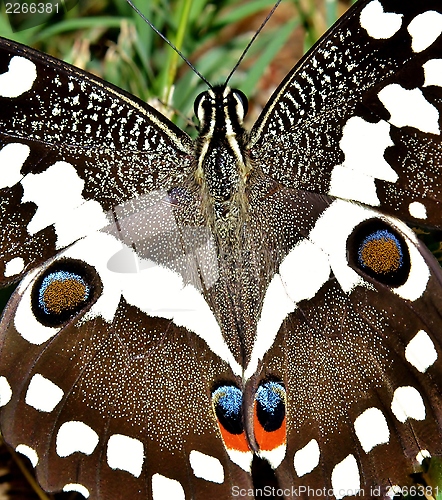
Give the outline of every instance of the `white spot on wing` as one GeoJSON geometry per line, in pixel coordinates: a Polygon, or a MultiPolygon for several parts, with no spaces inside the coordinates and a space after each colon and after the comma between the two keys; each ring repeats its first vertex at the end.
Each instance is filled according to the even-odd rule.
{"type": "Polygon", "coordinates": [[[427,451],[429,450],[422,450],[417,454],[416,459],[416,461],[421,464],[422,464],[423,461],[428,458],[431,458],[431,454],[427,451]]]}
{"type": "Polygon", "coordinates": [[[109,223],[100,204],[93,200],[85,200],[82,195],[84,181],[80,178],[72,165],[64,161],[60,161],[55,163],[42,173],[26,175],[21,182],[24,192],[21,202],[34,202],[37,206],[37,210],[28,226],[28,232],[32,235],[49,226],[54,224],[57,235],[57,248],[61,248],[94,231],[102,228],[109,223]]]}
{"type": "Polygon", "coordinates": [[[66,492],[70,492],[72,491],[77,492],[84,496],[85,498],[89,498],[90,494],[88,489],[84,486],[80,484],[76,483],[69,483],[64,486],[63,487],[63,491],[66,492]]]}
{"type": "Polygon", "coordinates": [[[244,373],[244,376],[246,380],[255,373],[259,360],[263,358],[268,349],[272,346],[281,325],[287,314],[293,311],[296,307],[293,301],[288,296],[279,274],[275,274],[270,283],[266,291],[260,318],[258,322],[257,329],[256,338],[249,363],[244,373]]]}
{"type": "Polygon", "coordinates": [[[295,453],[294,458],[294,467],[297,474],[300,477],[312,471],[318,466],[320,457],[320,451],[319,446],[316,440],[312,439],[309,443],[295,453]]]}
{"type": "Polygon", "coordinates": [[[327,255],[319,247],[308,240],[303,240],[294,247],[284,259],[280,265],[279,274],[275,274],[267,288],[260,317],[258,322],[256,339],[249,364],[245,372],[246,379],[254,373],[258,364],[272,344],[285,317],[296,308],[296,302],[313,297],[320,288],[328,279],[330,275],[330,268],[327,255]]]}
{"type": "Polygon", "coordinates": [[[419,371],[423,373],[431,366],[433,365],[437,358],[437,352],[431,339],[424,330],[420,330],[409,342],[405,350],[405,356],[408,362],[414,366],[419,371]]]}
{"type": "Polygon", "coordinates": [[[329,256],[329,262],[334,274],[343,290],[348,293],[359,285],[365,285],[366,283],[361,276],[348,266],[347,253],[347,240],[349,235],[358,224],[367,219],[372,217],[376,214],[369,209],[353,203],[340,200],[336,200],[321,214],[310,234],[310,240],[324,250],[329,256]],[[341,221],[337,225],[336,221],[341,221]]]}
{"type": "Polygon", "coordinates": [[[224,481],[224,470],[222,465],[218,459],[195,450],[192,450],[189,455],[189,461],[195,476],[211,482],[222,484],[224,481]]]}
{"type": "Polygon", "coordinates": [[[14,98],[19,96],[32,88],[34,82],[37,76],[37,73],[35,64],[26,58],[19,56],[13,56],[10,61],[8,71],[0,75],[0,96],[10,98],[14,98]]]}
{"type": "Polygon", "coordinates": [[[157,473],[152,476],[152,500],[185,500],[185,495],[184,490],[182,486],[179,481],[172,479],[166,477],[157,473]]]}
{"type": "Polygon", "coordinates": [[[282,444],[271,450],[260,450],[258,453],[259,456],[267,461],[275,471],[286,456],[286,450],[287,448],[285,444],[282,444]]]}
{"type": "Polygon", "coordinates": [[[33,467],[37,465],[39,460],[37,452],[32,448],[27,445],[23,444],[20,444],[15,448],[16,452],[17,452],[27,457],[30,461],[33,467]]]}
{"type": "Polygon", "coordinates": [[[387,39],[393,36],[400,28],[402,24],[402,15],[394,13],[385,13],[381,4],[378,0],[373,0],[361,11],[360,18],[360,24],[367,32],[369,36],[375,39],[387,39]]]}
{"type": "Polygon", "coordinates": [[[427,217],[426,207],[421,203],[419,202],[411,202],[409,206],[409,213],[414,217],[420,219],[426,219],[427,217]]]}
{"type": "Polygon", "coordinates": [[[57,248],[63,248],[83,237],[85,234],[89,234],[105,226],[108,222],[104,212],[99,202],[92,200],[87,200],[81,205],[77,207],[70,212],[65,214],[65,216],[54,224],[57,235],[57,248]]]}
{"type": "Polygon", "coordinates": [[[143,443],[137,439],[120,434],[114,434],[109,439],[107,446],[107,461],[109,466],[113,469],[117,469],[126,471],[136,477],[140,477],[144,461],[144,450],[143,443]]]}
{"type": "Polygon", "coordinates": [[[344,167],[359,171],[369,176],[390,182],[397,182],[398,175],[384,158],[385,151],[388,147],[393,145],[390,135],[390,125],[384,121],[380,121],[377,123],[370,123],[356,116],[349,119],[343,129],[343,136],[340,142],[340,146],[345,154],[344,167]]]}
{"type": "Polygon", "coordinates": [[[11,143],[4,146],[0,151],[0,189],[13,186],[22,180],[21,168],[28,157],[30,152],[29,146],[19,143],[11,143]]]}
{"type": "Polygon", "coordinates": [[[442,59],[431,59],[424,63],[423,65],[425,80],[423,86],[438,86],[442,87],[442,59]]]}
{"type": "Polygon", "coordinates": [[[251,466],[253,458],[253,454],[250,450],[245,452],[227,448],[226,450],[228,454],[231,461],[240,467],[245,471],[249,473],[251,472],[251,466]]]}
{"type": "Polygon", "coordinates": [[[27,341],[35,345],[41,345],[58,333],[59,329],[42,325],[35,317],[32,310],[31,303],[32,279],[35,278],[35,273],[27,276],[26,277],[20,286],[23,290],[23,295],[17,306],[14,318],[14,325],[18,333],[27,341]]]}
{"type": "Polygon", "coordinates": [[[100,440],[97,434],[91,427],[80,421],[69,421],[62,424],[57,434],[56,441],[56,451],[59,457],[66,457],[76,452],[80,452],[87,455],[92,454],[100,440]]]}
{"type": "Polygon", "coordinates": [[[426,415],[424,403],[420,394],[416,389],[410,386],[402,386],[395,390],[391,406],[391,410],[398,420],[403,423],[409,418],[416,420],[424,420],[426,415]]]}
{"type": "MultiPolygon", "coordinates": [[[[173,315],[173,321],[178,326],[182,326],[195,333],[206,342],[210,349],[229,364],[233,372],[238,375],[242,372],[242,368],[235,360],[224,340],[217,321],[202,295],[192,285],[187,285],[180,290],[179,297],[176,297],[175,308],[173,315]]],[[[171,274],[175,274],[174,281],[178,275],[174,273],[170,272],[171,274]]],[[[127,290],[126,297],[130,290],[127,290]]],[[[162,274],[166,274],[163,269],[162,274]]],[[[158,287],[158,281],[155,286],[158,287]]],[[[179,289],[176,286],[175,290],[179,289]]],[[[179,278],[181,283],[181,276],[179,278]]]]}
{"type": "Polygon", "coordinates": [[[185,285],[181,276],[172,270],[158,265],[145,266],[140,273],[114,273],[107,268],[107,263],[112,256],[121,250],[123,244],[113,236],[105,233],[96,233],[79,241],[67,249],[62,255],[83,260],[95,268],[99,274],[103,285],[103,292],[97,301],[85,315],[83,320],[89,320],[101,315],[109,323],[113,320],[122,296],[129,303],[152,317],[160,317],[172,320],[178,326],[183,326],[203,339],[211,350],[230,365],[234,373],[238,375],[242,373],[242,368],[234,358],[223,338],[220,328],[216,319],[204,298],[195,287],[189,284],[185,285]]]}
{"type": "MultiPolygon", "coordinates": [[[[430,277],[430,271],[423,257],[416,246],[410,242],[407,241],[410,259],[410,272],[407,281],[399,287],[391,289],[392,291],[401,297],[408,300],[413,301],[422,296],[426,289],[428,281],[430,277]]],[[[410,236],[410,233],[405,231],[405,227],[401,226],[400,230],[410,236]]]]}
{"type": "Polygon", "coordinates": [[[299,301],[313,298],[321,287],[330,278],[330,268],[327,255],[317,246],[308,240],[302,240],[294,247],[284,259],[280,265],[279,272],[287,293],[294,303],[300,302],[299,301]]]}
{"type": "Polygon", "coordinates": [[[368,176],[360,172],[347,168],[343,165],[336,165],[332,170],[330,182],[329,194],[338,198],[357,201],[373,206],[379,206],[380,202],[377,196],[376,188],[374,178],[368,176]]]}
{"type": "Polygon", "coordinates": [[[63,390],[51,381],[40,374],[37,373],[32,377],[27,390],[25,398],[25,403],[42,412],[51,412],[61,400],[64,394],[63,390]]]}
{"type": "Polygon", "coordinates": [[[351,454],[334,467],[331,476],[331,482],[334,494],[337,500],[339,500],[346,496],[353,496],[357,494],[360,489],[360,477],[357,463],[355,457],[351,454]]]}
{"type": "Polygon", "coordinates": [[[398,84],[391,84],[384,87],[378,94],[379,98],[391,116],[388,121],[397,127],[409,126],[417,129],[425,133],[440,134],[439,121],[439,113],[437,109],[426,100],[421,90],[417,88],[409,90],[402,87],[398,84]]]}
{"type": "Polygon", "coordinates": [[[10,385],[8,381],[5,376],[0,376],[0,407],[5,406],[10,400],[12,396],[12,390],[10,385]]]}
{"type": "Polygon", "coordinates": [[[380,204],[376,191],[375,178],[391,182],[396,182],[398,178],[397,174],[386,161],[384,157],[385,150],[393,144],[390,135],[390,126],[387,122],[369,123],[359,117],[351,117],[344,126],[340,147],[346,156],[342,165],[335,166],[331,175],[329,194],[340,198],[362,202],[375,206],[380,204]]]}
{"type": "Polygon", "coordinates": [[[15,257],[9,261],[5,264],[5,270],[4,275],[5,277],[9,277],[14,276],[20,273],[24,268],[25,264],[23,258],[19,257],[15,257]]]}
{"type": "Polygon", "coordinates": [[[426,49],[435,42],[442,32],[442,14],[435,11],[428,11],[416,16],[410,23],[408,27],[408,31],[412,38],[412,48],[414,52],[420,52],[426,49]]]}
{"type": "Polygon", "coordinates": [[[377,408],[373,407],[367,409],[360,415],[356,419],[354,423],[355,431],[363,449],[367,453],[370,451],[376,446],[381,444],[388,443],[390,434],[386,419],[382,411],[377,408]]]}

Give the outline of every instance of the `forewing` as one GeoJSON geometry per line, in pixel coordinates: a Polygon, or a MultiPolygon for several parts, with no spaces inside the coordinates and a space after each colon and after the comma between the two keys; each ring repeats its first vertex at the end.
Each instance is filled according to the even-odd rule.
{"type": "Polygon", "coordinates": [[[0,44],[0,169],[1,276],[3,281],[15,281],[27,271],[85,235],[108,225],[113,219],[108,212],[118,205],[156,189],[168,189],[184,183],[187,178],[192,160],[192,144],[190,138],[154,109],[102,80],[53,58],[2,38],[0,44]]]}
{"type": "Polygon", "coordinates": [[[365,0],[352,7],[289,74],[272,97],[252,130],[250,146],[252,156],[266,173],[285,185],[367,204],[409,221],[439,226],[442,200],[439,165],[441,160],[441,85],[439,64],[442,47],[441,7],[439,1],[365,0]]]}

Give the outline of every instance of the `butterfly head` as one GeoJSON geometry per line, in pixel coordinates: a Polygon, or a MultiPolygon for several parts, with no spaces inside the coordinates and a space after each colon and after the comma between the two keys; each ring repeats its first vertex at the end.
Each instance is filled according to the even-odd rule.
{"type": "Polygon", "coordinates": [[[194,107],[195,114],[200,123],[200,131],[201,135],[211,134],[215,131],[225,130],[228,134],[232,135],[242,129],[242,124],[248,110],[248,102],[247,98],[243,92],[237,89],[232,89],[227,86],[217,86],[199,94],[195,100],[194,107]]]}

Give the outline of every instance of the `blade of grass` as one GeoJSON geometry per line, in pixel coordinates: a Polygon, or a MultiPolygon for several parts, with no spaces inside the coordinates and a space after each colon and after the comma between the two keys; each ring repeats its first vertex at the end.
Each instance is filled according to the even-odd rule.
{"type": "Polygon", "coordinates": [[[218,21],[214,24],[214,28],[219,29],[225,26],[230,25],[234,23],[240,22],[244,19],[252,16],[262,11],[266,12],[270,10],[276,2],[273,0],[258,0],[256,1],[250,2],[242,4],[236,4],[235,8],[231,9],[224,14],[219,16],[218,21]]]}
{"type": "Polygon", "coordinates": [[[278,52],[285,44],[294,30],[299,24],[299,19],[293,19],[280,28],[278,30],[278,35],[271,38],[269,43],[266,39],[265,47],[260,51],[260,55],[251,68],[247,71],[245,79],[241,83],[241,89],[248,95],[250,95],[256,87],[260,79],[278,52]]]}
{"type": "MultiPolygon", "coordinates": [[[[183,46],[183,42],[189,21],[192,0],[183,0],[180,4],[180,9],[178,15],[179,22],[178,29],[174,42],[173,42],[176,48],[181,51],[183,46]]],[[[166,74],[166,79],[162,98],[164,102],[169,103],[170,101],[172,89],[174,84],[178,66],[178,62],[182,60],[176,51],[172,50],[168,52],[170,55],[168,63],[168,70],[166,74]]]]}
{"type": "Polygon", "coordinates": [[[338,4],[337,0],[325,0],[325,8],[326,22],[327,28],[332,26],[336,21],[338,17],[338,4]]]}

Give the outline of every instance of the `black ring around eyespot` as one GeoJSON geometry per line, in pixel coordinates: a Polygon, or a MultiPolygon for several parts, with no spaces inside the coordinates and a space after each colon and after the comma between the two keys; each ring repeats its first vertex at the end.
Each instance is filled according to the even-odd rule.
{"type": "Polygon", "coordinates": [[[410,262],[410,258],[408,246],[403,237],[396,229],[379,219],[370,219],[357,226],[347,240],[347,245],[349,261],[349,265],[360,274],[365,275],[379,282],[392,287],[398,287],[404,284],[408,279],[411,267],[410,262]]]}
{"type": "Polygon", "coordinates": [[[34,315],[39,322],[48,327],[59,327],[88,308],[96,301],[102,290],[102,283],[94,268],[82,261],[71,259],[62,259],[53,263],[36,281],[31,292],[31,305],[34,315]]]}

